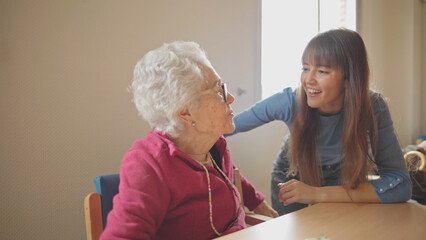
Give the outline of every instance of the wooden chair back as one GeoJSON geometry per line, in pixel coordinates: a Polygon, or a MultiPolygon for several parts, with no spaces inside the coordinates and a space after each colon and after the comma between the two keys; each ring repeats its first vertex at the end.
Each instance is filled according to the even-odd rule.
{"type": "Polygon", "coordinates": [[[119,180],[119,174],[112,174],[108,175],[97,176],[94,180],[96,191],[91,193],[87,195],[84,201],[85,218],[86,226],[87,240],[97,240],[100,236],[104,229],[106,225],[106,220],[108,214],[112,208],[112,201],[114,196],[118,193],[119,180]]]}
{"type": "Polygon", "coordinates": [[[102,212],[101,199],[100,194],[94,192],[87,195],[84,200],[84,206],[85,216],[86,228],[87,240],[98,240],[104,228],[103,227],[102,212]]]}

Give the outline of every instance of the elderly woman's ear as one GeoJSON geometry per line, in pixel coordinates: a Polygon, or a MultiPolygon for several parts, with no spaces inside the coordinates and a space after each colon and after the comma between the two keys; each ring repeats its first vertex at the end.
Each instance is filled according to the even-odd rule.
{"type": "Polygon", "coordinates": [[[185,126],[192,126],[194,122],[193,118],[189,109],[189,107],[184,107],[184,108],[180,110],[178,114],[179,118],[185,126]]]}

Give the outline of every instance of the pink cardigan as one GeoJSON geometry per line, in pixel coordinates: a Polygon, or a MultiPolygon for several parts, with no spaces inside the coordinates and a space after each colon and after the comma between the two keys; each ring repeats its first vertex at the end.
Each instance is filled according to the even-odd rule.
{"type": "MultiPolygon", "coordinates": [[[[210,239],[216,237],[210,225],[209,215],[208,192],[206,174],[203,168],[194,160],[181,150],[170,140],[169,136],[152,130],[147,136],[145,140],[137,140],[124,157],[120,171],[120,180],[119,193],[113,198],[113,208],[107,217],[107,225],[100,239],[210,239]]],[[[213,216],[214,225],[219,232],[225,231],[229,224],[239,215],[239,203],[232,190],[217,170],[212,167],[207,167],[210,176],[212,196],[213,216]]],[[[242,186],[244,194],[244,204],[251,210],[257,207],[264,200],[264,195],[256,191],[251,183],[241,175],[242,186]]],[[[215,145],[221,155],[222,170],[232,181],[234,165],[231,161],[225,138],[220,137],[215,145]]],[[[237,231],[246,227],[244,220],[245,216],[243,211],[238,220],[224,233],[226,234],[237,231]]]]}

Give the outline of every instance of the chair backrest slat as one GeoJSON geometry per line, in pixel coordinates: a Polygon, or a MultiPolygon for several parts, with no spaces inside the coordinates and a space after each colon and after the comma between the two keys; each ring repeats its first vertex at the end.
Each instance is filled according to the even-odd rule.
{"type": "Polygon", "coordinates": [[[103,231],[102,216],[101,199],[99,194],[93,192],[86,196],[85,200],[84,198],[85,218],[86,226],[87,240],[98,240],[100,236],[103,231]]]}

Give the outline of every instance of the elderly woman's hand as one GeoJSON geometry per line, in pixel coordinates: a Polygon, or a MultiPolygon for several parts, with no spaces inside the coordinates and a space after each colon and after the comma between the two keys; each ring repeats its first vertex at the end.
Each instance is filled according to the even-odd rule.
{"type": "Polygon", "coordinates": [[[279,216],[277,212],[273,209],[272,208],[266,201],[264,201],[258,205],[253,211],[254,213],[263,215],[275,218],[279,216]]]}

